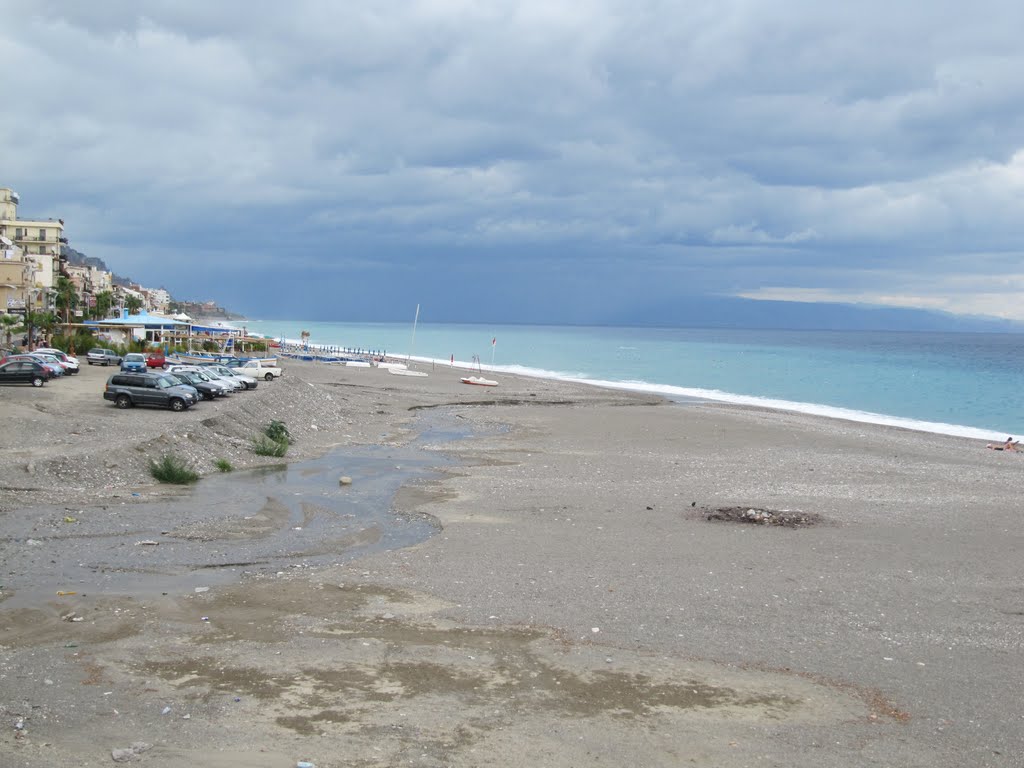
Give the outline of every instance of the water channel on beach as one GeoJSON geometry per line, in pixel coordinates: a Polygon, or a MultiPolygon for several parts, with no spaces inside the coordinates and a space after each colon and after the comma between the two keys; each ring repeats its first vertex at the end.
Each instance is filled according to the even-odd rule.
{"type": "Polygon", "coordinates": [[[24,518],[15,525],[21,532],[0,541],[6,567],[1,589],[7,609],[49,599],[63,592],[144,596],[228,583],[244,575],[276,573],[290,569],[335,564],[368,554],[418,544],[439,530],[432,517],[391,509],[394,496],[404,484],[427,481],[437,476],[436,469],[453,463],[436,446],[470,436],[468,432],[450,429],[435,415],[420,417],[420,436],[408,446],[364,446],[335,448],[319,458],[204,477],[194,487],[169,499],[163,492],[151,499],[133,494],[126,500],[74,511],[75,524],[62,524],[67,508],[40,508],[15,514],[24,518]],[[352,479],[351,485],[340,485],[342,475],[352,479]]]}

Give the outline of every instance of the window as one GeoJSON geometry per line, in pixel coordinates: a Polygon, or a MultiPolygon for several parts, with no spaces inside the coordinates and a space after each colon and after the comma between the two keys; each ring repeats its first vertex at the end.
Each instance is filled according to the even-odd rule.
{"type": "Polygon", "coordinates": [[[44,228],[40,228],[39,231],[39,235],[38,240],[42,241],[46,240],[46,229],[44,228]]]}

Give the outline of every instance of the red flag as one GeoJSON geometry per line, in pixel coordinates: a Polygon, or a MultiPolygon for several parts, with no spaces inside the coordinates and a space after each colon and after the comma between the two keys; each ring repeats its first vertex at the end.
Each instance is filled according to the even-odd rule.
{"type": "Polygon", "coordinates": [[[496,345],[496,337],[495,337],[493,338],[492,339],[492,347],[496,345]]]}

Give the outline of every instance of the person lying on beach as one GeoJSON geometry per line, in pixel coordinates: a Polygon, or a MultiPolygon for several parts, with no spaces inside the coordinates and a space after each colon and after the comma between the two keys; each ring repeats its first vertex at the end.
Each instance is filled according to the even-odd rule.
{"type": "Polygon", "coordinates": [[[988,444],[986,448],[999,451],[1017,451],[1018,449],[1019,441],[1014,441],[1012,437],[1008,437],[1004,444],[988,444]]]}

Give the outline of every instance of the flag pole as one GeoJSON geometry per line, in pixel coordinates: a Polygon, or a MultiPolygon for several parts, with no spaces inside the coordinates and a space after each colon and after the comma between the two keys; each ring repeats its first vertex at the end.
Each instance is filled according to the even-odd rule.
{"type": "Polygon", "coordinates": [[[418,317],[420,310],[420,306],[421,305],[417,304],[412,333],[412,337],[410,346],[410,350],[408,358],[411,362],[411,357],[414,346],[415,340],[416,328],[418,321],[418,317]]]}
{"type": "Polygon", "coordinates": [[[492,356],[491,365],[493,369],[494,363],[495,352],[496,342],[496,337],[492,337],[492,356]]]}

